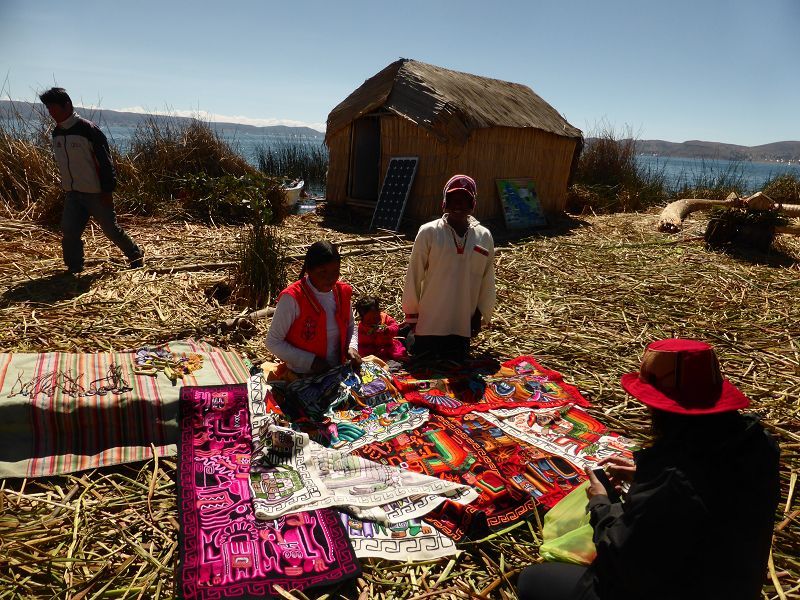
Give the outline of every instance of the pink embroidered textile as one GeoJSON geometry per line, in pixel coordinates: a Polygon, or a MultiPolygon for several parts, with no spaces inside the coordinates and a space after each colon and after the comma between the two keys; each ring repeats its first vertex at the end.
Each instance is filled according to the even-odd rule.
{"type": "Polygon", "coordinates": [[[275,584],[288,591],[333,584],[360,575],[361,569],[338,513],[329,509],[289,514],[272,521],[258,521],[254,514],[249,482],[251,443],[247,384],[182,388],[180,402],[179,486],[178,495],[181,529],[181,553],[178,571],[179,596],[188,600],[211,600],[278,597],[275,584]]]}

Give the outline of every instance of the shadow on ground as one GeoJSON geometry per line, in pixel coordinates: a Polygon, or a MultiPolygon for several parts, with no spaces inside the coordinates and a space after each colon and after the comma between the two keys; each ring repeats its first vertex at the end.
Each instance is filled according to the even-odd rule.
{"type": "Polygon", "coordinates": [[[75,276],[64,273],[60,273],[20,283],[6,290],[0,297],[0,307],[6,307],[16,303],[32,302],[45,304],[58,302],[74,298],[88,291],[94,280],[98,278],[100,274],[83,274],[75,276]]]}
{"type": "Polygon", "coordinates": [[[707,249],[711,252],[716,252],[724,254],[740,262],[766,266],[777,268],[790,268],[800,265],[800,259],[785,252],[778,248],[773,248],[766,252],[746,247],[730,246],[723,249],[707,249]]]}
{"type": "MultiPolygon", "coordinates": [[[[557,237],[578,228],[590,226],[590,223],[573,215],[562,214],[549,216],[547,227],[532,229],[507,229],[502,220],[488,220],[481,223],[491,231],[495,242],[495,246],[537,238],[546,237],[557,237]]],[[[388,233],[384,231],[369,231],[372,213],[366,210],[326,203],[318,206],[318,213],[322,218],[320,226],[343,233],[362,235],[388,233]]],[[[422,222],[403,219],[397,234],[412,242],[422,222]]]]}

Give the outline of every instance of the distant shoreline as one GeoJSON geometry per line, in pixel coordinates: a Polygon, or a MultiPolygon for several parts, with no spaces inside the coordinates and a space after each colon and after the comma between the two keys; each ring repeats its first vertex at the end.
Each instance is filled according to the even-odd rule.
{"type": "MultiPolygon", "coordinates": [[[[128,127],[133,128],[148,118],[167,119],[181,121],[194,119],[192,117],[176,116],[159,114],[126,112],[107,109],[95,109],[76,106],[76,110],[84,116],[93,120],[102,126],[115,127],[128,127]]],[[[214,128],[250,134],[271,134],[324,139],[325,133],[309,127],[303,126],[275,125],[260,126],[238,123],[215,121],[208,121],[214,128]]],[[[16,101],[0,100],[0,118],[8,118],[12,115],[19,114],[24,118],[30,118],[37,113],[37,104],[23,101],[16,101]]]]}
{"type": "Polygon", "coordinates": [[[636,155],[642,157],[667,160],[673,159],[690,160],[723,160],[731,162],[749,162],[768,165],[796,166],[800,167],[800,159],[790,161],[778,159],[765,159],[747,158],[731,159],[707,156],[685,156],[645,153],[646,152],[637,152],[636,155]]]}

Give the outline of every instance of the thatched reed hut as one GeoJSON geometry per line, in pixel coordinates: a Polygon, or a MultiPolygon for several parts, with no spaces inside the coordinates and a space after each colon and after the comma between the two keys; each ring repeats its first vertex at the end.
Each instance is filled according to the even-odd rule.
{"type": "Polygon", "coordinates": [[[418,222],[440,214],[441,188],[453,173],[468,173],[477,180],[479,200],[476,215],[479,219],[497,219],[503,217],[495,179],[532,177],[544,212],[555,213],[564,210],[568,182],[583,141],[581,131],[567,122],[554,108],[526,86],[455,71],[408,59],[400,59],[367,80],[329,113],[325,140],[330,156],[326,193],[329,202],[370,209],[375,206],[390,158],[394,156],[419,156],[416,177],[408,199],[405,216],[418,222]]]}

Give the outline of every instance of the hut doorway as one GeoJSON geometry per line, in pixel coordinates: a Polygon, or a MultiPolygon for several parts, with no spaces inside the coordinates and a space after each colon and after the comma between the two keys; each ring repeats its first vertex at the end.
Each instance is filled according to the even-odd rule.
{"type": "Polygon", "coordinates": [[[354,120],[353,125],[353,133],[351,161],[349,184],[349,194],[351,198],[360,200],[377,201],[379,190],[380,168],[380,120],[378,116],[367,116],[354,120]]]}

